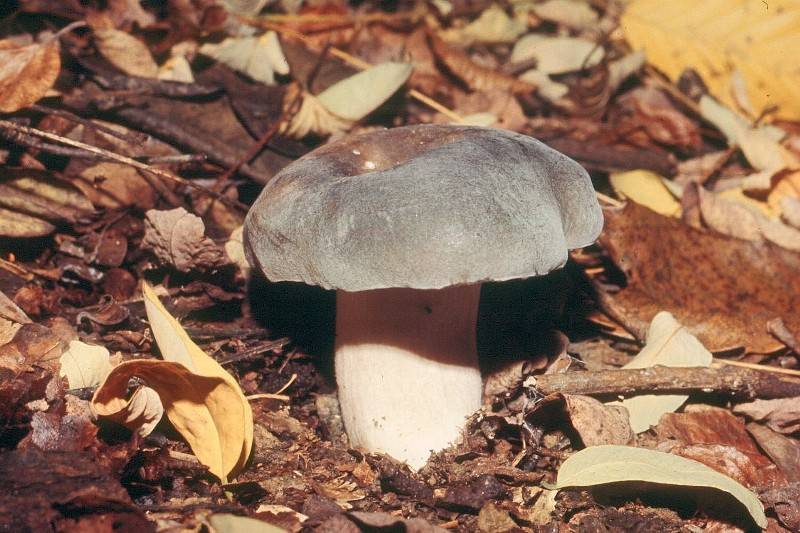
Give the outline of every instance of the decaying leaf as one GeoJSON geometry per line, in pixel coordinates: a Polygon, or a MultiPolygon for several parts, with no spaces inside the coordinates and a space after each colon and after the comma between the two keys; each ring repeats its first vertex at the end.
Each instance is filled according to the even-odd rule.
{"type": "Polygon", "coordinates": [[[210,270],[218,267],[226,263],[223,250],[210,239],[204,235],[205,229],[202,219],[188,212],[181,207],[166,211],[152,210],[147,211],[145,217],[145,232],[141,247],[151,250],[159,260],[166,264],[172,265],[181,272],[187,272],[191,270],[210,270]]]}
{"type": "Polygon", "coordinates": [[[532,33],[523,37],[516,42],[509,60],[512,63],[521,63],[526,61],[535,60],[537,70],[549,74],[558,74],[576,71],[597,65],[602,59],[604,55],[604,48],[589,40],[569,37],[551,37],[536,33],[532,33]]]}
{"type": "Polygon", "coordinates": [[[796,3],[784,0],[769,3],[769,6],[757,5],[747,0],[715,0],[704,2],[701,9],[691,0],[664,2],[657,0],[636,0],[627,4],[621,20],[621,26],[628,41],[634,49],[644,49],[650,62],[674,80],[688,67],[698,72],[714,96],[733,108],[735,101],[729,89],[731,76],[737,71],[743,76],[756,115],[771,106],[777,106],[779,116],[789,120],[800,119],[800,103],[796,97],[796,88],[800,81],[800,74],[788,58],[800,54],[800,34],[795,30],[800,24],[800,7],[796,3]]]}
{"type": "Polygon", "coordinates": [[[767,523],[762,504],[754,494],[742,485],[698,462],[666,453],[646,449],[623,446],[607,445],[586,448],[570,456],[561,466],[558,472],[556,486],[560,489],[571,487],[588,487],[623,482],[639,482],[677,487],[693,487],[709,489],[726,493],[737,500],[745,507],[755,523],[760,527],[765,528],[767,523]]]}
{"type": "Polygon", "coordinates": [[[0,347],[11,341],[23,324],[27,324],[32,322],[25,312],[21,309],[0,290],[0,347]]]}
{"type": "Polygon", "coordinates": [[[92,345],[76,340],[69,342],[67,350],[61,355],[60,364],[60,375],[67,378],[68,384],[71,389],[92,388],[103,382],[112,368],[109,351],[104,346],[92,345]]]}
{"type": "Polygon", "coordinates": [[[228,37],[220,43],[205,43],[199,49],[200,53],[216,59],[232,68],[249,76],[254,80],[270,85],[275,84],[275,74],[284,75],[289,74],[289,65],[284,55],[276,32],[270,30],[259,36],[246,36],[228,37]]]}
{"type": "Polygon", "coordinates": [[[759,399],[752,402],[739,404],[734,407],[734,412],[745,415],[758,422],[764,423],[773,430],[785,434],[791,434],[800,433],[800,397],[765,400],[767,399],[759,399]]]}
{"type": "Polygon", "coordinates": [[[681,205],[664,183],[664,178],[653,172],[646,170],[634,170],[626,172],[612,173],[609,177],[609,181],[616,193],[623,198],[627,198],[637,203],[645,206],[662,215],[674,217],[679,217],[681,213],[681,205]]]}
{"type": "Polygon", "coordinates": [[[94,205],[113,209],[133,206],[143,209],[150,209],[154,207],[157,199],[157,193],[146,179],[134,167],[110,162],[100,162],[81,171],[79,176],[72,176],[72,183],[81,190],[94,205]]]}
{"type": "Polygon", "coordinates": [[[470,89],[479,91],[500,90],[509,91],[516,94],[521,93],[532,93],[538,88],[533,83],[513,77],[477,64],[471,60],[467,54],[462,50],[449,45],[439,37],[431,33],[429,37],[431,45],[435,55],[447,68],[451,73],[463,81],[470,89]]]}
{"type": "Polygon", "coordinates": [[[126,32],[112,28],[95,28],[93,32],[98,51],[112,64],[121,71],[129,75],[147,78],[156,78],[158,74],[158,66],[146,45],[140,40],[126,32]]]}
{"type": "Polygon", "coordinates": [[[618,405],[605,405],[601,402],[588,396],[572,395],[565,395],[565,407],[570,419],[570,423],[580,436],[584,446],[594,446],[606,444],[613,444],[626,445],[634,441],[635,436],[632,430],[629,420],[629,415],[625,407],[618,405]]]}
{"type": "Polygon", "coordinates": [[[11,237],[34,237],[47,235],[54,231],[56,224],[68,222],[73,223],[91,215],[94,211],[93,206],[81,192],[69,183],[63,181],[51,173],[30,169],[18,169],[4,168],[0,177],[0,235],[11,237]]]}
{"type": "Polygon", "coordinates": [[[59,42],[55,39],[50,39],[42,43],[19,46],[10,40],[0,40],[0,112],[10,113],[29,106],[45,96],[52,87],[60,71],[59,42]]]}
{"type": "Polygon", "coordinates": [[[747,430],[752,436],[758,444],[785,476],[788,481],[795,483],[800,483],[800,442],[796,439],[791,438],[760,424],[754,423],[747,424],[747,430]]]}
{"type": "Polygon", "coordinates": [[[719,351],[742,347],[752,352],[765,353],[782,348],[783,344],[768,332],[767,323],[774,318],[781,317],[789,331],[800,331],[800,318],[796,311],[800,306],[800,279],[796,274],[800,264],[800,255],[766,243],[749,242],[690,227],[673,218],[665,217],[630,201],[622,210],[605,209],[605,226],[600,242],[628,279],[626,288],[612,293],[598,286],[598,293],[603,309],[639,338],[643,338],[651,320],[660,311],[667,310],[711,351],[719,351]]]}
{"type": "MultiPolygon", "coordinates": [[[[656,365],[677,367],[708,366],[712,363],[712,354],[668,312],[660,312],[653,318],[647,333],[647,343],[637,356],[622,368],[648,368],[656,365]]],[[[663,414],[675,411],[688,399],[688,395],[640,395],[610,404],[623,406],[629,411],[631,427],[637,433],[648,430],[652,425],[656,425],[663,414]]]]}
{"type": "Polygon", "coordinates": [[[126,394],[129,379],[135,376],[140,378],[160,396],[169,420],[187,441],[198,458],[215,475],[225,482],[228,475],[241,469],[249,458],[253,442],[253,424],[252,411],[236,380],[193,342],[174,317],[167,312],[150,286],[143,283],[146,310],[155,339],[166,360],[137,360],[127,361],[115,367],[95,394],[92,403],[94,410],[101,416],[127,417],[130,409],[126,394]]]}

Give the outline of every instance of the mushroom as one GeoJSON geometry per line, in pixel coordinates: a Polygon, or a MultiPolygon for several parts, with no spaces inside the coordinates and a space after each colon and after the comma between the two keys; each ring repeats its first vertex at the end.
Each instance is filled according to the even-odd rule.
{"type": "Polygon", "coordinates": [[[482,387],[475,337],[481,283],[544,275],[565,265],[568,250],[585,246],[595,241],[602,227],[602,215],[588,173],[574,161],[529,136],[497,129],[448,125],[415,125],[347,137],[318,148],[283,169],[269,182],[246,217],[243,237],[250,262],[273,281],[296,281],[337,290],[335,368],[343,420],[352,445],[388,454],[418,469],[426,463],[432,451],[444,449],[458,439],[468,417],[481,407],[482,387]]]}

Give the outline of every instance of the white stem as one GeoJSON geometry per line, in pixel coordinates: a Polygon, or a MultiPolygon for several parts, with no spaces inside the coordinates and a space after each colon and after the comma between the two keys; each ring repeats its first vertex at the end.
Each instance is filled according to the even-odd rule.
{"type": "Polygon", "coordinates": [[[480,285],[474,284],[435,290],[420,290],[399,288],[337,293],[335,365],[339,398],[345,427],[352,445],[372,451],[386,453],[418,469],[426,463],[431,452],[445,448],[458,438],[467,418],[481,407],[482,385],[476,349],[476,327],[480,285]]]}

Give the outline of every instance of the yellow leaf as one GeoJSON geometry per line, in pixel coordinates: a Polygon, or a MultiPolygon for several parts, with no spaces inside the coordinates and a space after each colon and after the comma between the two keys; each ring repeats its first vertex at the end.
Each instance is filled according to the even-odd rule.
{"type": "Polygon", "coordinates": [[[135,375],[145,380],[147,385],[158,392],[170,421],[186,440],[200,461],[225,483],[228,475],[242,468],[248,459],[253,446],[253,419],[250,407],[236,380],[218,363],[202,351],[191,339],[175,318],[165,309],[150,285],[142,283],[146,311],[155,339],[166,361],[148,360],[136,360],[123,363],[115,368],[94,395],[93,405],[98,413],[107,416],[124,411],[127,407],[125,396],[128,380],[135,375]]]}
{"type": "Polygon", "coordinates": [[[670,192],[659,175],[647,170],[635,170],[612,174],[609,178],[611,184],[617,194],[649,208],[663,215],[676,217],[680,216],[681,210],[680,204],[670,192]]]}
{"type": "Polygon", "coordinates": [[[56,39],[45,43],[25,46],[19,46],[8,40],[0,40],[0,112],[10,113],[29,106],[45,96],[53,85],[60,71],[59,43],[56,39]]]}
{"type": "Polygon", "coordinates": [[[800,120],[800,101],[797,97],[797,87],[800,83],[800,70],[792,59],[800,56],[800,2],[788,0],[771,0],[767,3],[750,0],[709,0],[702,2],[683,0],[664,2],[660,0],[633,0],[627,6],[621,20],[621,25],[630,44],[634,49],[644,49],[649,62],[667,74],[672,80],[676,80],[684,69],[693,68],[700,74],[714,96],[731,107],[737,106],[731,89],[733,75],[738,69],[746,84],[746,89],[757,115],[770,106],[778,106],[778,117],[789,120],[800,120]]]}

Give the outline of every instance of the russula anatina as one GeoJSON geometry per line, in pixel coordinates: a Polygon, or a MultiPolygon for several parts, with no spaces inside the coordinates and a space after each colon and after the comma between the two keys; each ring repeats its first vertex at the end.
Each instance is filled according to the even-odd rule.
{"type": "Polygon", "coordinates": [[[456,440],[468,416],[480,408],[482,391],[475,336],[481,282],[541,276],[564,265],[568,250],[588,245],[598,238],[603,218],[588,173],[574,161],[530,137],[508,131],[468,126],[425,125],[397,128],[348,137],[322,146],[286,167],[269,182],[247,216],[243,232],[248,259],[273,281],[297,281],[337,290],[335,364],[339,398],[347,434],[354,446],[388,454],[418,469],[425,464],[431,452],[445,448],[456,440]]]}

